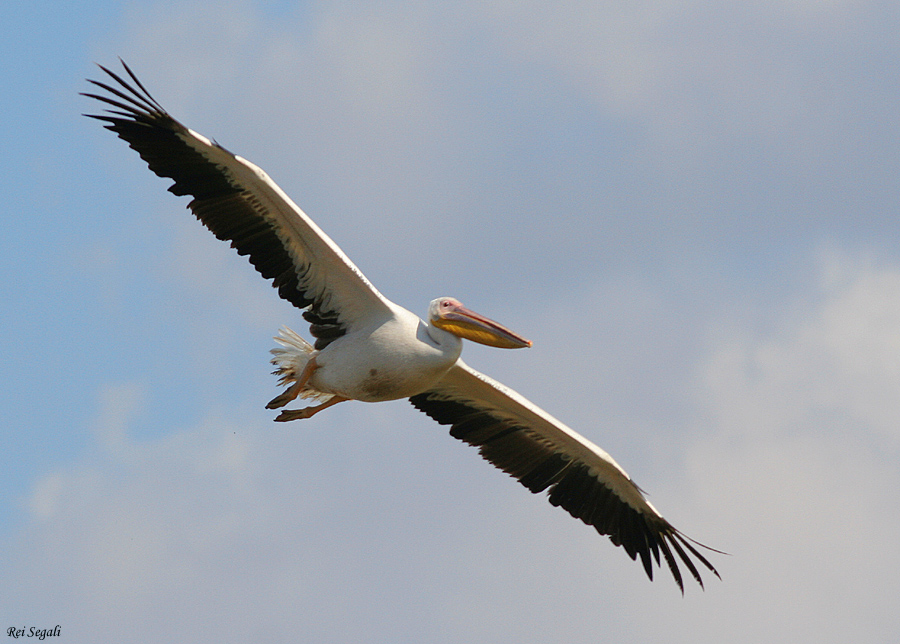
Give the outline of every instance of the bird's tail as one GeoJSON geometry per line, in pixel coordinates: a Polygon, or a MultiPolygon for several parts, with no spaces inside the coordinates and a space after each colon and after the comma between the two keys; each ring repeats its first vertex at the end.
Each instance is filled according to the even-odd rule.
{"type": "MultiPolygon", "coordinates": [[[[277,367],[272,374],[279,376],[278,386],[285,386],[294,383],[303,371],[306,365],[318,352],[305,340],[294,331],[285,326],[281,328],[274,339],[280,346],[271,349],[273,356],[271,363],[277,367]]],[[[307,386],[299,393],[299,397],[324,400],[332,397],[332,394],[327,394],[307,386]]]]}

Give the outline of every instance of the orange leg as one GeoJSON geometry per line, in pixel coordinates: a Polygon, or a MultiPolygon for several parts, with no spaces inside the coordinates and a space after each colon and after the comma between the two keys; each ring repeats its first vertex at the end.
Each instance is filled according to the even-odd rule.
{"type": "Polygon", "coordinates": [[[270,401],[266,406],[267,409],[274,409],[282,407],[297,398],[305,387],[314,372],[318,367],[314,356],[307,363],[297,379],[292,386],[270,401]]]}
{"type": "Polygon", "coordinates": [[[335,395],[327,401],[318,405],[305,408],[298,410],[284,410],[274,420],[278,422],[285,422],[293,420],[310,418],[315,414],[338,403],[345,401],[350,399],[335,395]]]}

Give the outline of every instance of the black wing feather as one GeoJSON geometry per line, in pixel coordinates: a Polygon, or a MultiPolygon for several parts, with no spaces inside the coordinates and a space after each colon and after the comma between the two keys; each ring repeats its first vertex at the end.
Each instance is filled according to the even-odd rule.
{"type": "MultiPolygon", "coordinates": [[[[264,278],[271,279],[280,296],[300,309],[308,309],[304,314],[311,323],[316,346],[319,350],[347,331],[333,311],[323,310],[318,299],[304,287],[309,266],[292,254],[283,242],[265,209],[249,192],[231,181],[225,170],[185,142],[185,137],[192,136],[187,128],[168,114],[144,87],[126,64],[121,62],[133,85],[104,66],[99,66],[119,87],[93,80],[88,81],[110,95],[84,94],[115,108],[98,115],[85,115],[106,122],[105,128],[114,132],[136,150],[156,175],[175,181],[168,190],[176,195],[194,197],[188,206],[199,220],[219,239],[229,241],[239,254],[248,256],[250,262],[264,278]]],[[[225,149],[213,142],[220,149],[225,149]]]]}
{"type": "Polygon", "coordinates": [[[451,435],[477,447],[484,458],[517,479],[534,494],[547,489],[550,503],[565,509],[573,516],[594,527],[600,534],[607,535],[615,545],[623,547],[632,560],[640,559],[647,576],[653,580],[653,562],[660,566],[660,552],[679,587],[684,592],[683,578],[678,565],[679,558],[702,588],[703,583],[698,570],[685,548],[705,567],[718,577],[718,573],[705,557],[689,544],[686,538],[662,517],[640,513],[620,498],[592,473],[586,464],[578,462],[530,430],[528,426],[500,417],[489,410],[458,400],[447,400],[444,393],[426,392],[409,398],[413,405],[441,424],[450,425],[451,435]]]}

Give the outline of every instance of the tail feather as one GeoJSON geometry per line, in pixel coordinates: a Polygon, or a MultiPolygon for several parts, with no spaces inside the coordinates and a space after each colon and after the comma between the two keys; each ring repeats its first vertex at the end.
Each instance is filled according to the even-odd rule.
{"type": "MultiPolygon", "coordinates": [[[[279,376],[278,386],[285,386],[294,383],[310,359],[318,353],[313,346],[292,330],[285,326],[281,328],[274,340],[281,346],[273,348],[270,352],[274,355],[271,361],[276,367],[272,374],[279,376]]],[[[332,394],[324,393],[307,386],[300,392],[299,397],[316,399],[324,401],[331,398],[332,394]]]]}

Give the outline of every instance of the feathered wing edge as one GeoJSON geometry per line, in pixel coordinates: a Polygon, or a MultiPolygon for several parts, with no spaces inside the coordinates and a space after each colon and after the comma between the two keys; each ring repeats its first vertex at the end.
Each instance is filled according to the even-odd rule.
{"type": "Polygon", "coordinates": [[[130,81],[103,66],[99,66],[112,80],[113,84],[88,80],[107,94],[83,93],[113,108],[102,114],[85,115],[99,120],[137,151],[155,174],[174,180],[169,192],[194,197],[189,206],[195,216],[221,240],[228,240],[240,255],[246,255],[260,274],[271,281],[281,297],[300,308],[320,349],[346,332],[347,311],[335,306],[332,288],[341,279],[334,271],[344,276],[353,291],[342,299],[352,305],[383,307],[382,298],[360,272],[316,226],[304,216],[263,172],[248,162],[235,156],[216,143],[190,130],[171,116],[150,94],[127,65],[121,62],[130,81]],[[277,214],[268,206],[276,201],[286,214],[277,214]],[[319,248],[314,258],[305,248],[311,242],[319,248]]]}
{"type": "Polygon", "coordinates": [[[410,398],[413,405],[441,424],[450,425],[450,435],[477,447],[484,458],[519,481],[534,494],[549,489],[548,500],[610,538],[614,545],[623,547],[633,561],[639,556],[647,576],[653,580],[653,561],[659,567],[663,559],[683,594],[684,585],[679,563],[683,564],[702,588],[703,583],[698,567],[692,557],[719,578],[719,573],[694,545],[718,552],[686,537],[661,516],[646,500],[625,472],[606,453],[511,390],[469,368],[460,361],[436,388],[410,398]]]}

